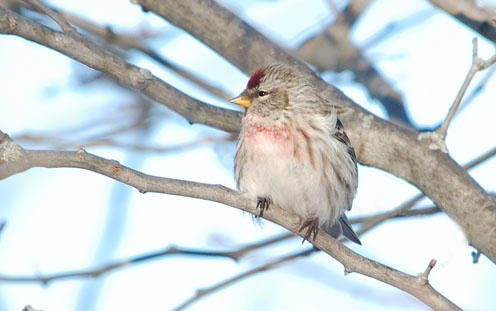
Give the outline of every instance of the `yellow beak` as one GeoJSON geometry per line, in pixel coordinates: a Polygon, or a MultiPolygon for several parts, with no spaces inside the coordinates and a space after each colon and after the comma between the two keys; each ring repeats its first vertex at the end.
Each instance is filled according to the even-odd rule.
{"type": "Polygon", "coordinates": [[[244,107],[249,107],[251,104],[251,99],[245,95],[241,94],[241,95],[230,100],[230,102],[244,107]]]}

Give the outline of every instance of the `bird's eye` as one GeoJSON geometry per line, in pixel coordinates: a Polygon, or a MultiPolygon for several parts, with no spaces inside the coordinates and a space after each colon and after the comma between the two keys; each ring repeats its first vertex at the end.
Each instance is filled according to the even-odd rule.
{"type": "Polygon", "coordinates": [[[260,97],[268,95],[268,92],[264,91],[259,91],[258,94],[260,97]]]}

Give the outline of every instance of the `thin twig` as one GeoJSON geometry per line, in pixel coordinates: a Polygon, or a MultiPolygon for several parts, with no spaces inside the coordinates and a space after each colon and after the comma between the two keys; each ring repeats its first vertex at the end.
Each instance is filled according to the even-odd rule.
{"type": "Polygon", "coordinates": [[[426,195],[423,194],[419,194],[392,210],[376,215],[372,216],[368,221],[363,223],[359,230],[356,232],[359,236],[363,234],[371,229],[377,225],[383,222],[388,219],[396,217],[406,211],[412,207],[426,195]]]}
{"type": "Polygon", "coordinates": [[[290,232],[285,232],[283,233],[270,238],[255,242],[251,244],[246,245],[237,251],[231,252],[234,254],[238,254],[239,257],[241,257],[245,255],[245,254],[254,250],[278,243],[288,239],[296,236],[296,235],[290,232]]]}
{"type": "Polygon", "coordinates": [[[479,165],[480,164],[496,155],[496,146],[491,149],[480,155],[474,159],[470,161],[464,165],[463,166],[464,169],[469,170],[479,165]]]}
{"type": "Polygon", "coordinates": [[[408,218],[413,217],[424,216],[433,215],[442,212],[442,210],[438,207],[434,206],[432,207],[427,207],[410,210],[407,210],[396,216],[396,218],[408,218]]]}
{"type": "Polygon", "coordinates": [[[429,283],[428,282],[428,278],[430,274],[430,273],[436,264],[438,262],[434,259],[432,259],[423,273],[419,275],[419,281],[425,284],[429,283]]]}
{"type": "Polygon", "coordinates": [[[231,135],[215,137],[207,136],[187,142],[171,145],[158,145],[121,142],[111,138],[104,138],[91,140],[69,141],[59,137],[28,134],[23,134],[15,137],[15,139],[21,141],[28,141],[40,143],[49,142],[49,145],[55,148],[69,149],[78,149],[98,146],[115,147],[138,152],[155,153],[159,153],[161,154],[173,152],[179,152],[206,145],[224,142],[233,141],[235,137],[231,135]]]}
{"type": "Polygon", "coordinates": [[[410,210],[412,209],[404,209],[398,212],[399,211],[394,210],[376,214],[367,216],[359,216],[350,218],[350,223],[355,224],[367,224],[373,222],[367,230],[368,230],[382,222],[382,220],[392,220],[396,219],[409,218],[421,216],[425,216],[432,215],[443,211],[439,207],[430,207],[421,208],[410,210]],[[377,220],[381,220],[378,222],[374,222],[377,220]],[[394,213],[391,211],[396,211],[394,213]]]}
{"type": "Polygon", "coordinates": [[[40,282],[45,285],[52,281],[56,280],[82,278],[94,278],[114,270],[153,259],[173,255],[184,255],[210,257],[223,257],[230,258],[237,261],[243,254],[242,252],[220,251],[215,251],[194,249],[182,248],[171,246],[163,250],[148,253],[117,261],[95,268],[56,273],[49,275],[27,276],[17,276],[0,274],[0,281],[7,282],[40,282]]]}
{"type": "Polygon", "coordinates": [[[247,278],[256,274],[273,268],[280,265],[280,264],[306,256],[307,256],[313,253],[318,250],[316,248],[312,248],[306,250],[291,254],[265,264],[237,275],[233,277],[209,287],[203,288],[196,291],[195,295],[190,298],[184,302],[180,305],[173,309],[173,311],[178,311],[183,310],[190,305],[195,302],[207,295],[211,294],[236,282],[247,278]]]}
{"type": "Polygon", "coordinates": [[[285,233],[276,236],[249,244],[234,251],[222,251],[195,249],[170,246],[162,250],[143,254],[105,264],[99,267],[88,269],[61,272],[48,275],[28,276],[17,276],[0,274],[0,282],[39,282],[46,286],[50,282],[57,280],[83,278],[95,278],[115,270],[153,259],[174,255],[202,256],[203,257],[223,257],[232,259],[237,261],[251,251],[265,247],[285,240],[294,236],[292,233],[285,233]]]}
{"type": "Polygon", "coordinates": [[[92,33],[107,42],[113,44],[115,44],[127,50],[133,49],[141,52],[165,67],[211,93],[221,98],[227,99],[231,98],[233,94],[230,94],[221,88],[201,78],[178,65],[169,61],[162,55],[143,42],[143,36],[128,35],[114,31],[112,28],[101,26],[79,16],[77,16],[71,13],[52,8],[53,11],[57,12],[68,21],[85,30],[92,33]]]}
{"type": "Polygon", "coordinates": [[[142,126],[147,126],[149,121],[156,119],[164,120],[167,116],[167,113],[160,111],[154,111],[150,116],[149,110],[150,106],[148,101],[140,100],[129,104],[119,105],[114,109],[110,109],[103,114],[103,116],[93,117],[91,120],[60,129],[56,130],[40,132],[41,131],[25,131],[12,136],[14,140],[20,139],[32,142],[44,142],[48,140],[60,140],[62,136],[69,137],[81,136],[87,132],[93,133],[89,136],[85,136],[84,140],[95,140],[104,137],[112,136],[118,134],[122,134],[129,130],[142,126]],[[113,128],[108,128],[110,124],[113,128]]]}
{"type": "Polygon", "coordinates": [[[24,5],[27,4],[27,7],[38,11],[43,13],[49,17],[53,20],[59,25],[63,32],[70,34],[78,34],[77,30],[60,14],[54,10],[37,0],[20,0],[18,2],[24,5]]]}
{"type": "MultiPolygon", "coordinates": [[[[362,227],[357,231],[358,236],[359,235],[363,234],[384,221],[393,218],[404,216],[410,208],[411,208],[419,201],[425,197],[425,195],[421,193],[410,199],[396,208],[392,210],[381,213],[374,215],[368,216],[356,217],[350,220],[353,223],[362,223],[362,227]]],[[[496,155],[496,146],[481,155],[470,161],[463,166],[464,169],[469,170],[496,155]]]]}
{"type": "Polygon", "coordinates": [[[442,138],[444,140],[446,136],[448,128],[460,104],[467,89],[475,74],[479,71],[483,70],[487,68],[496,62],[496,54],[491,57],[490,59],[486,60],[479,58],[478,53],[478,43],[477,38],[473,38],[472,43],[473,47],[472,52],[472,64],[468,73],[451,107],[445,119],[441,125],[436,131],[442,138]]]}
{"type": "Polygon", "coordinates": [[[459,114],[471,104],[478,95],[482,93],[482,91],[486,88],[487,84],[490,80],[496,71],[496,66],[491,66],[484,76],[479,82],[465,98],[462,102],[456,114],[457,115],[459,114]]]}

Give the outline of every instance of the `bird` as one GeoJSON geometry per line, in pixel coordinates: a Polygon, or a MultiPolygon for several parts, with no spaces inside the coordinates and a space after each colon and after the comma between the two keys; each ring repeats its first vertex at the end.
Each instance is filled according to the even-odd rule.
{"type": "Polygon", "coordinates": [[[336,239],[343,236],[355,243],[362,245],[344,212],[351,209],[358,185],[358,172],[355,151],[337,115],[338,106],[325,98],[303,72],[287,64],[275,63],[257,69],[251,74],[244,92],[229,101],[245,108],[234,159],[234,172],[238,189],[256,204],[256,208],[260,210],[257,216],[261,218],[272,203],[301,217],[299,232],[303,237],[303,241],[315,240],[318,230],[322,229],[336,239]]]}

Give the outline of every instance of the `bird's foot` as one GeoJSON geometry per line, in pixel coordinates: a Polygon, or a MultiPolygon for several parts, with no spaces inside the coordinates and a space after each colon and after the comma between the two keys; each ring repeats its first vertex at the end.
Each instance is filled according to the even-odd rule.
{"type": "Polygon", "coordinates": [[[300,234],[305,229],[306,229],[306,233],[304,234],[304,238],[302,242],[302,244],[305,240],[310,241],[311,236],[313,241],[314,241],[319,230],[319,222],[317,218],[313,218],[311,219],[305,220],[299,229],[300,234]]]}
{"type": "Polygon", "coordinates": [[[259,209],[260,209],[260,211],[257,217],[262,217],[265,210],[267,210],[272,202],[270,198],[262,197],[258,197],[257,199],[257,203],[256,208],[259,209]]]}

